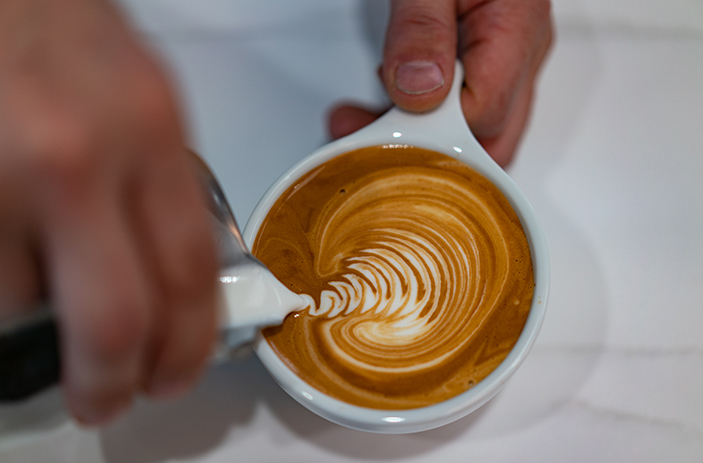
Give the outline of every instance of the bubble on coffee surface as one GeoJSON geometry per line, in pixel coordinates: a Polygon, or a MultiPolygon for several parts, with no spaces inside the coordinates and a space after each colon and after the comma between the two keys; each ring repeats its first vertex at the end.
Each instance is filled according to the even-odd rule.
{"type": "Polygon", "coordinates": [[[285,320],[284,325],[264,332],[275,352],[304,380],[327,394],[353,404],[381,409],[402,409],[431,405],[463,392],[488,375],[503,360],[517,340],[527,316],[534,286],[529,248],[518,219],[501,193],[489,182],[467,166],[447,156],[417,148],[392,149],[376,147],[348,153],[323,164],[290,188],[270,211],[258,235],[254,250],[280,280],[307,297],[309,309],[285,320]]]}

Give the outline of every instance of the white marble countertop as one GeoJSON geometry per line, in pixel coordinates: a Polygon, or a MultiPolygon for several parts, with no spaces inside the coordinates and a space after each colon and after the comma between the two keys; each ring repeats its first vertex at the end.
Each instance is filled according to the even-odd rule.
{"type": "MultiPolygon", "coordinates": [[[[558,37],[540,84],[533,121],[516,162],[507,170],[534,205],[546,232],[552,263],[551,293],[544,328],[530,357],[501,393],[476,413],[445,427],[414,435],[384,436],[348,430],[317,417],[289,398],[274,382],[255,358],[210,369],[197,391],[177,403],[140,403],[127,417],[104,431],[78,429],[62,412],[59,392],[52,390],[20,406],[0,407],[0,459],[3,463],[46,462],[154,463],[159,462],[353,462],[376,461],[431,462],[703,462],[703,155],[703,4],[698,0],[554,0],[558,37]]],[[[334,101],[351,98],[380,105],[385,100],[376,76],[386,11],[383,1],[354,1],[122,0],[138,26],[171,67],[181,89],[196,148],[208,158],[220,178],[242,224],[264,191],[285,169],[325,142],[324,114],[334,101]]]]}

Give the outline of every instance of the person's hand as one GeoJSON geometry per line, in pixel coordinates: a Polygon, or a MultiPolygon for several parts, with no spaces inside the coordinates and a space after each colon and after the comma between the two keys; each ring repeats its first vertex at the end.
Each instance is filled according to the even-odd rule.
{"type": "MultiPolygon", "coordinates": [[[[447,96],[452,79],[457,55],[465,67],[465,87],[462,93],[462,104],[466,121],[479,141],[499,165],[506,166],[513,157],[528,119],[537,74],[553,39],[549,0],[393,0],[391,4],[391,15],[387,33],[381,77],[391,100],[400,107],[412,111],[424,111],[435,107],[447,96]]],[[[372,122],[380,114],[357,106],[342,105],[331,111],[328,130],[333,138],[344,136],[372,122]]]]}
{"type": "Polygon", "coordinates": [[[163,71],[135,39],[118,12],[105,0],[0,0],[0,317],[34,305],[41,297],[50,300],[57,315],[62,357],[62,383],[67,405],[78,420],[88,424],[108,423],[128,407],[135,394],[142,392],[158,397],[179,396],[194,384],[213,346],[216,325],[215,296],[217,261],[202,191],[190,169],[176,103],[163,71]]]}

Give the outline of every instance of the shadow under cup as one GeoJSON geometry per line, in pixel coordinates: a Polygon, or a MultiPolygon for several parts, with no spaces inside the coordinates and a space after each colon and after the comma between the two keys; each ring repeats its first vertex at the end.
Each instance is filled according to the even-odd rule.
{"type": "MultiPolygon", "coordinates": [[[[431,429],[454,421],[472,412],[492,398],[512,375],[524,359],[535,340],[543,319],[546,302],[548,274],[548,261],[543,235],[531,208],[522,194],[512,181],[502,170],[483,171],[481,164],[469,166],[499,188],[518,216],[528,242],[532,259],[534,282],[534,290],[527,317],[519,337],[506,357],[484,378],[464,392],[432,405],[406,409],[382,409],[354,405],[332,397],[311,386],[294,373],[278,355],[266,339],[260,336],[256,346],[257,355],[274,378],[288,394],[313,412],[337,424],[360,430],[383,433],[409,433],[431,429]]],[[[286,174],[270,189],[255,210],[245,230],[245,237],[251,245],[267,215],[279,197],[302,178],[326,162],[358,147],[351,145],[329,147],[325,153],[316,153],[305,159],[286,174]]],[[[468,164],[467,159],[445,152],[444,154],[468,164]]],[[[433,146],[433,151],[440,151],[433,146]]]]}

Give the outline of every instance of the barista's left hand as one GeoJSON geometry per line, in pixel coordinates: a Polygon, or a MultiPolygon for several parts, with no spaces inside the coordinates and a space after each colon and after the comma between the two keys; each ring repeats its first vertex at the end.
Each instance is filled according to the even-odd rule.
{"type": "MultiPolygon", "coordinates": [[[[552,25],[549,0],[392,0],[390,21],[387,32],[383,63],[380,74],[390,98],[397,105],[409,111],[423,111],[436,107],[447,95],[453,78],[455,58],[459,57],[466,71],[462,100],[464,116],[476,137],[498,164],[505,167],[513,157],[528,121],[536,77],[552,41],[552,25]]],[[[376,119],[381,114],[357,106],[343,105],[331,111],[328,130],[334,139],[357,130],[376,119]]]]}

